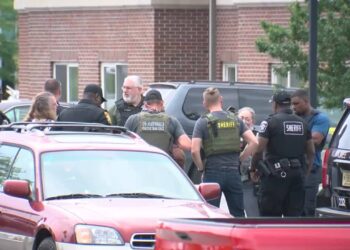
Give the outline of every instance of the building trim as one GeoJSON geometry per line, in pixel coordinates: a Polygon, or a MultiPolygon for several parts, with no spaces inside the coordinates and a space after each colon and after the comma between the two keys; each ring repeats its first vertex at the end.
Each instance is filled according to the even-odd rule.
{"type": "MultiPolygon", "coordinates": [[[[209,8],[209,0],[190,0],[192,1],[184,0],[117,0],[119,1],[111,0],[59,0],[61,1],[53,0],[14,0],[14,8],[20,12],[37,11],[45,10],[54,11],[75,10],[73,9],[82,10],[126,9],[154,8],[181,9],[204,8],[209,8]]],[[[295,2],[295,1],[304,2],[303,0],[217,0],[217,7],[228,7],[251,6],[283,6],[295,2]]]]}
{"type": "Polygon", "coordinates": [[[184,0],[117,0],[119,1],[111,0],[77,0],[73,1],[69,0],[59,0],[61,1],[53,0],[14,0],[14,8],[20,12],[33,11],[47,9],[56,11],[61,10],[70,10],[74,9],[85,10],[90,9],[94,10],[107,9],[119,9],[160,8],[208,8],[208,0],[190,0],[192,1],[184,0]]]}

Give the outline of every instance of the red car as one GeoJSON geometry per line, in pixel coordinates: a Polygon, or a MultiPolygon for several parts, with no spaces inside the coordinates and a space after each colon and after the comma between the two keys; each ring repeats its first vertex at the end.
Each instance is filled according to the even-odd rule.
{"type": "Polygon", "coordinates": [[[200,184],[197,190],[186,175],[166,153],[147,144],[135,134],[123,128],[90,124],[57,124],[12,124],[7,127],[2,127],[0,138],[0,249],[9,250],[20,249],[31,250],[120,249],[153,249],[155,240],[155,228],[159,218],[207,218],[214,217],[228,218],[230,215],[206,203],[205,199],[217,197],[219,190],[218,184],[200,184]],[[81,127],[82,131],[68,132],[63,128],[67,125],[81,127]]]}
{"type": "Polygon", "coordinates": [[[350,249],[350,218],[344,218],[268,218],[251,218],[243,219],[239,218],[225,219],[168,219],[160,221],[156,232],[156,250],[205,250],[209,249],[222,250],[329,250],[346,250],[350,249]]]}

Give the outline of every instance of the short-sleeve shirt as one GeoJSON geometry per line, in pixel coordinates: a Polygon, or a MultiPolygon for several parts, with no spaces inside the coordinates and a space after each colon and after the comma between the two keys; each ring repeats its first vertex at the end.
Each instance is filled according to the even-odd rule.
{"type": "MultiPolygon", "coordinates": [[[[314,113],[309,116],[305,117],[303,117],[308,123],[310,130],[311,128],[311,133],[316,132],[317,132],[323,135],[325,140],[328,134],[329,129],[330,127],[330,123],[329,118],[325,115],[327,114],[317,111],[313,111],[317,113],[314,113]]],[[[321,153],[323,148],[323,144],[321,147],[315,147],[316,152],[314,160],[314,165],[318,167],[322,166],[321,153]]]]}
{"type": "MultiPolygon", "coordinates": [[[[172,137],[176,140],[182,135],[186,133],[185,132],[182,126],[176,118],[172,116],[169,116],[169,131],[168,131],[172,137]]],[[[127,120],[125,124],[125,127],[129,130],[137,133],[138,127],[140,124],[140,120],[142,112],[137,114],[131,115],[127,120]]],[[[141,111],[144,112],[148,112],[146,111],[141,111]]]]}
{"type": "MultiPolygon", "coordinates": [[[[239,153],[225,153],[221,154],[211,155],[206,158],[205,165],[206,170],[210,169],[231,168],[237,168],[238,170],[239,164],[239,153]]],[[[208,139],[209,135],[208,126],[208,118],[202,117],[197,120],[195,124],[193,133],[192,138],[199,138],[203,141],[208,139]]],[[[215,111],[210,114],[219,119],[227,119],[227,111],[215,111]]],[[[241,137],[244,133],[248,128],[241,119],[237,118],[239,122],[239,133],[241,137]]]]}

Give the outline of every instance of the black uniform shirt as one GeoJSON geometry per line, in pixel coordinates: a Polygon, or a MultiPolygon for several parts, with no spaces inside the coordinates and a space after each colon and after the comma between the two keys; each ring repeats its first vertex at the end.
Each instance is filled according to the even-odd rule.
{"type": "Polygon", "coordinates": [[[106,116],[106,111],[100,107],[98,106],[90,100],[86,99],[82,99],[78,104],[72,107],[67,108],[62,111],[57,120],[57,121],[76,122],[97,123],[101,123],[106,125],[110,125],[106,116]]]}
{"type": "Polygon", "coordinates": [[[301,118],[293,114],[291,109],[286,109],[270,116],[266,120],[261,123],[260,128],[259,136],[266,138],[269,140],[267,147],[266,154],[266,159],[287,158],[301,158],[305,154],[306,142],[311,139],[311,133],[306,122],[301,118]]]}

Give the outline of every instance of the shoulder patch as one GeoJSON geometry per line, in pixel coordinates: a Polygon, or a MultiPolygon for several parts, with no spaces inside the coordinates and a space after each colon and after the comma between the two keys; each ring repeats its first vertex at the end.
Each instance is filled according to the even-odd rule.
{"type": "Polygon", "coordinates": [[[108,111],[105,110],[104,113],[104,115],[106,119],[110,126],[111,124],[112,126],[112,122],[109,114],[108,111]]]}
{"type": "Polygon", "coordinates": [[[267,127],[268,127],[268,122],[266,121],[262,121],[260,125],[260,131],[258,132],[264,133],[265,132],[267,127]]]}

